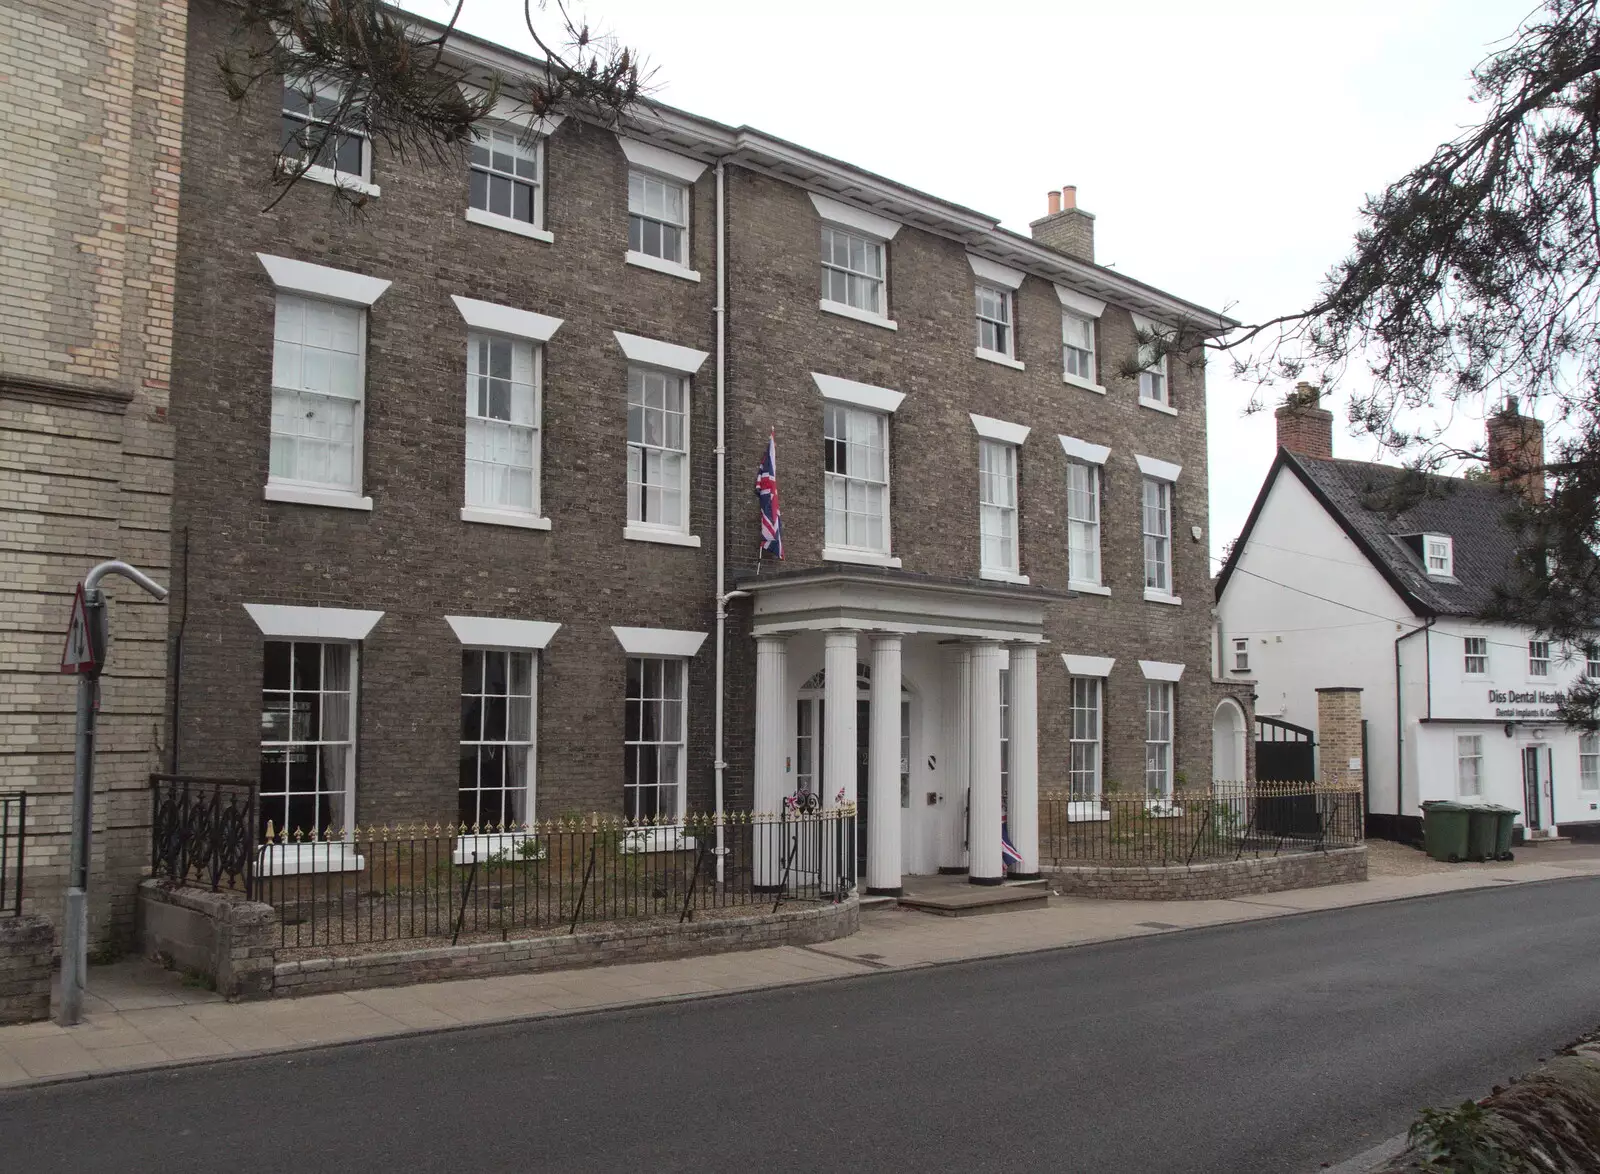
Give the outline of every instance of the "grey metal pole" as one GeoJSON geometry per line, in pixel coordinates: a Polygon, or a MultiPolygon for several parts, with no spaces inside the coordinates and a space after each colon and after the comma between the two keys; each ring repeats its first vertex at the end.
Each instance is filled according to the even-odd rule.
{"type": "Polygon", "coordinates": [[[96,672],[80,674],[77,699],[72,830],[63,937],[61,1006],[58,1021],[63,1027],[80,1023],[87,965],[87,900],[93,813],[93,781],[95,726],[98,708],[98,674],[103,669],[109,648],[108,627],[104,620],[104,594],[97,585],[106,574],[114,573],[126,577],[159,600],[165,600],[169,592],[135,567],[118,559],[97,564],[84,579],[84,602],[92,639],[98,642],[96,672]]]}
{"type": "Polygon", "coordinates": [[[81,1019],[87,959],[87,886],[91,843],[94,748],[98,679],[86,674],[79,677],[77,698],[75,763],[69,872],[63,931],[62,986],[59,1022],[63,1027],[77,1024],[81,1019]]]}

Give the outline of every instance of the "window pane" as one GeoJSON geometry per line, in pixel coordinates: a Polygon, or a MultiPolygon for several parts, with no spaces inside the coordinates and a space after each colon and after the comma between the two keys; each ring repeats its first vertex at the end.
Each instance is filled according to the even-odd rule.
{"type": "Polygon", "coordinates": [[[264,645],[261,738],[261,831],[280,836],[297,832],[305,837],[343,828],[352,738],[353,652],[350,645],[271,641],[264,645]]]}

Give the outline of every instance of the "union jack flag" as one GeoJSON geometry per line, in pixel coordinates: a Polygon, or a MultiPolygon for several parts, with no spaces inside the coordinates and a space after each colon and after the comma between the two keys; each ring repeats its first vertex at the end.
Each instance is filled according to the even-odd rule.
{"type": "Polygon", "coordinates": [[[1021,854],[1012,843],[1007,826],[1003,821],[1001,835],[1001,846],[1004,865],[1009,869],[1014,867],[1022,862],[1021,854]]]}
{"type": "Polygon", "coordinates": [[[780,560],[784,559],[781,517],[776,469],[775,433],[769,433],[769,441],[759,465],[755,481],[755,488],[761,511],[761,536],[760,549],[763,555],[771,555],[780,560]]]}

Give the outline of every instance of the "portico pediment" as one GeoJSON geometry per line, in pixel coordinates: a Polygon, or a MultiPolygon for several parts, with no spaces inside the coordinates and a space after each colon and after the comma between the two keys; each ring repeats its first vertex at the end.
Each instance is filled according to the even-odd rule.
{"type": "Polygon", "coordinates": [[[1045,606],[1068,596],[1062,593],[1020,585],[934,577],[884,568],[831,568],[749,577],[736,585],[753,596],[754,636],[839,628],[1008,641],[1041,642],[1045,606]]]}

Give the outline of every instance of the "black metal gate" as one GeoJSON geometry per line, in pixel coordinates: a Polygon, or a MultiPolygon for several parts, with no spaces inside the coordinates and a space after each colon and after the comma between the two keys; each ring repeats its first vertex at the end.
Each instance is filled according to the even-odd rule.
{"type": "Polygon", "coordinates": [[[1315,782],[1315,738],[1312,730],[1270,717],[1258,716],[1256,744],[1256,779],[1262,782],[1315,782]]]}
{"type": "MultiPolygon", "coordinates": [[[[1315,742],[1313,730],[1277,719],[1257,716],[1256,775],[1258,781],[1266,783],[1315,782],[1315,742]]],[[[1256,829],[1265,833],[1296,837],[1317,836],[1320,828],[1315,795],[1265,796],[1258,800],[1255,815],[1256,829]]]]}

